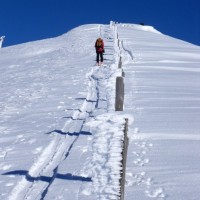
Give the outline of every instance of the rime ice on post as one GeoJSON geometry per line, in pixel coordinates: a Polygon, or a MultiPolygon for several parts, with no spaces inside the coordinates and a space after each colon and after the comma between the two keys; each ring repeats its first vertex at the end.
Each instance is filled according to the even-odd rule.
{"type": "Polygon", "coordinates": [[[0,48],[2,48],[2,44],[4,40],[5,36],[1,36],[3,37],[0,37],[0,48]]]}

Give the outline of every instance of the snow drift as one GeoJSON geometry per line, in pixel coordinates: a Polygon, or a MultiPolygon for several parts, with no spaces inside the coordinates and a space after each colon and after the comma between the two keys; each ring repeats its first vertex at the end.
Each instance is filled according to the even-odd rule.
{"type": "Polygon", "coordinates": [[[129,140],[125,194],[125,199],[139,199],[186,200],[199,198],[200,172],[199,166],[200,138],[200,47],[170,37],[160,33],[152,27],[132,24],[116,24],[112,22],[109,26],[96,24],[80,26],[59,37],[27,43],[0,49],[0,67],[1,71],[0,88],[0,137],[0,199],[67,199],[118,199],[120,191],[119,186],[119,173],[121,169],[121,149],[120,142],[123,137],[124,116],[129,117],[129,140]],[[120,55],[122,59],[122,66],[125,73],[125,100],[123,112],[115,112],[115,81],[117,76],[121,75],[121,70],[117,68],[120,55]],[[94,42],[100,35],[105,41],[104,66],[100,67],[95,66],[95,57],[94,42]],[[120,42],[117,47],[117,36],[120,42]]]}

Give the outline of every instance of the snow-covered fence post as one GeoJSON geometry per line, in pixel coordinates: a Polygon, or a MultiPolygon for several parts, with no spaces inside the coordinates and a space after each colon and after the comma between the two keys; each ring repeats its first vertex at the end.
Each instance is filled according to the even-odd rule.
{"type": "MultiPolygon", "coordinates": [[[[123,111],[124,95],[124,81],[123,77],[118,77],[116,79],[116,96],[115,107],[115,111],[123,111]]],[[[115,31],[115,36],[116,48],[116,52],[118,52],[117,58],[118,64],[118,68],[121,69],[122,69],[122,58],[120,54],[120,42],[118,32],[116,28],[115,31]]],[[[123,76],[123,72],[122,75],[123,76]]]]}
{"type": "Polygon", "coordinates": [[[1,36],[3,37],[0,37],[0,48],[2,48],[2,46],[5,36],[1,36]]]}
{"type": "Polygon", "coordinates": [[[124,97],[124,82],[123,77],[117,77],[116,80],[116,96],[115,107],[115,111],[123,111],[124,97]]]}
{"type": "Polygon", "coordinates": [[[110,21],[110,28],[114,27],[115,26],[115,22],[114,21],[110,21]]]}
{"type": "MultiPolygon", "coordinates": [[[[119,46],[118,37],[118,33],[117,26],[114,26],[114,44],[115,52],[118,54],[119,54],[119,46]]],[[[118,55],[117,55],[117,56],[118,56],[118,55]]]]}
{"type": "Polygon", "coordinates": [[[123,68],[122,67],[122,57],[120,55],[118,66],[119,69],[123,68]]]}
{"type": "Polygon", "coordinates": [[[128,130],[128,118],[125,118],[125,123],[124,134],[124,138],[122,146],[122,169],[121,173],[120,186],[120,200],[124,200],[125,183],[126,169],[127,152],[128,148],[128,142],[129,142],[127,134],[128,130]]]}

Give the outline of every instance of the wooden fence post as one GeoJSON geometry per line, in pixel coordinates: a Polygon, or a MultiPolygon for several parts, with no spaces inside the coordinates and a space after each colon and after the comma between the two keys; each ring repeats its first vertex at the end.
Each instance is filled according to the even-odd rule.
{"type": "Polygon", "coordinates": [[[128,130],[128,118],[125,118],[125,122],[124,135],[124,139],[122,149],[122,169],[120,183],[120,200],[124,200],[125,186],[126,170],[126,164],[127,156],[128,146],[128,142],[129,142],[127,134],[128,130]]]}
{"type": "Polygon", "coordinates": [[[123,77],[117,77],[116,80],[116,96],[115,107],[115,111],[123,111],[124,97],[124,82],[123,77]]]}
{"type": "Polygon", "coordinates": [[[118,64],[118,68],[121,69],[122,67],[122,57],[120,55],[119,63],[118,64]]]}

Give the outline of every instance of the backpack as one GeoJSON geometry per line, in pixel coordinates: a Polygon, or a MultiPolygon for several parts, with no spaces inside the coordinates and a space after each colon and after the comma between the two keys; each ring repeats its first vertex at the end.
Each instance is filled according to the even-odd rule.
{"type": "Polygon", "coordinates": [[[101,48],[103,44],[102,45],[103,41],[100,37],[98,40],[97,38],[96,45],[97,48],[101,48]]]}

